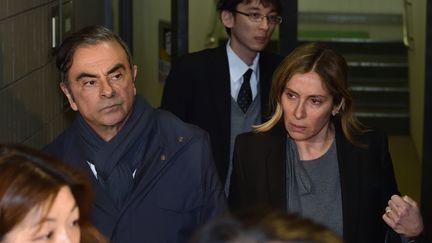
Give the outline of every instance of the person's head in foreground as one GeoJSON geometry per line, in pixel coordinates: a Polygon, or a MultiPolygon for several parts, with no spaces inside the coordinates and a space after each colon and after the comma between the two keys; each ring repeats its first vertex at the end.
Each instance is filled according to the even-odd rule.
{"type": "Polygon", "coordinates": [[[102,236],[89,224],[89,214],[92,193],[85,176],[62,163],[52,158],[27,148],[19,146],[0,145],[0,243],[53,242],[66,242],[71,243],[86,242],[103,242],[102,236]]]}
{"type": "Polygon", "coordinates": [[[288,214],[284,212],[264,210],[248,211],[225,216],[217,219],[204,226],[193,238],[192,243],[342,243],[342,241],[337,235],[327,228],[308,219],[299,216],[295,214],[288,214]]]}

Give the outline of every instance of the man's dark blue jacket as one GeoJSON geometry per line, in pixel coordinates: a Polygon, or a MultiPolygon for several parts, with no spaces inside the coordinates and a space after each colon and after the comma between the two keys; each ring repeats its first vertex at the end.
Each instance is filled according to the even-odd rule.
{"type": "Polygon", "coordinates": [[[152,243],[165,242],[187,242],[193,232],[201,225],[210,219],[224,211],[226,207],[224,194],[214,164],[207,134],[199,128],[181,121],[169,112],[155,110],[156,122],[156,131],[151,139],[152,143],[158,143],[161,149],[160,155],[148,168],[143,178],[134,178],[139,181],[127,199],[124,206],[119,210],[94,176],[87,162],[82,160],[82,156],[77,148],[78,133],[71,127],[66,130],[50,144],[44,150],[77,167],[86,170],[90,175],[94,187],[95,195],[94,208],[92,214],[93,223],[111,242],[124,243],[137,243],[148,242],[152,243]]]}

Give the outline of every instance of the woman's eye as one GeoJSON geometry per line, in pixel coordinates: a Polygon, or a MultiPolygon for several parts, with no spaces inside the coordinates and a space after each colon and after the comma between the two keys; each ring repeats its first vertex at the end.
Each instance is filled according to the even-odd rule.
{"type": "Polygon", "coordinates": [[[320,99],[312,98],[311,101],[313,104],[317,104],[317,105],[322,103],[322,101],[320,99]]]}
{"type": "Polygon", "coordinates": [[[295,98],[295,94],[288,92],[286,94],[289,99],[291,99],[295,98]]]}

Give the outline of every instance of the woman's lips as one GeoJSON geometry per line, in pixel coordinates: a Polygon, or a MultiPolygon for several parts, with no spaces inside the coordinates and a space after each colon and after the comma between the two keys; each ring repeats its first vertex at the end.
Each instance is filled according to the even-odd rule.
{"type": "Polygon", "coordinates": [[[302,126],[294,124],[290,124],[291,132],[302,132],[307,128],[304,126],[302,126]]]}

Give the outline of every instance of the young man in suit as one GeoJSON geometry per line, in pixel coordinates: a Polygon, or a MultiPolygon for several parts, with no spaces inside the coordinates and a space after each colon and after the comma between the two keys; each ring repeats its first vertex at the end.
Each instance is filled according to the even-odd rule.
{"type": "Polygon", "coordinates": [[[282,22],[280,15],[280,4],[278,0],[219,0],[218,7],[221,20],[225,27],[229,37],[227,44],[213,49],[208,49],[186,55],[175,61],[167,79],[162,99],[161,108],[172,112],[186,122],[195,124],[209,132],[218,173],[228,193],[232,153],[235,139],[238,134],[251,130],[252,125],[259,124],[266,120],[269,113],[268,100],[269,89],[273,72],[282,59],[279,55],[262,52],[268,43],[276,26],[282,22]]]}

